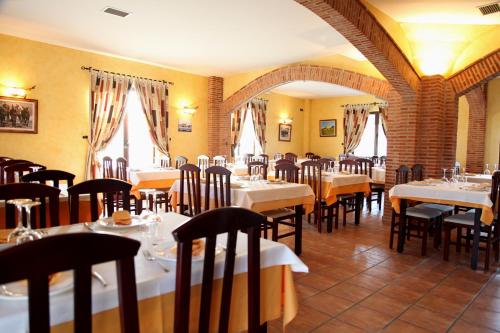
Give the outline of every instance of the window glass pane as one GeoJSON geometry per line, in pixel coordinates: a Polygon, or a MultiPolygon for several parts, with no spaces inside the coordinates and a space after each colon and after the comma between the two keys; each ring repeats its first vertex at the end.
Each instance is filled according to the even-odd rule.
{"type": "Polygon", "coordinates": [[[355,150],[355,155],[363,157],[370,157],[374,155],[375,141],[375,114],[370,114],[368,118],[367,123],[360,142],[359,146],[355,150]]]}
{"type": "Polygon", "coordinates": [[[126,110],[128,113],[128,121],[129,129],[128,127],[129,145],[129,166],[132,168],[136,168],[141,169],[153,166],[153,149],[154,145],[149,134],[149,127],[141,106],[139,97],[135,89],[132,89],[128,98],[126,110]]]}
{"type": "Polygon", "coordinates": [[[236,150],[235,155],[238,160],[242,160],[245,154],[251,154],[258,155],[262,153],[262,148],[257,139],[255,132],[252,116],[252,112],[249,110],[247,110],[242,130],[239,144],[236,150]]]}
{"type": "Polygon", "coordinates": [[[101,161],[103,157],[108,156],[114,160],[119,157],[123,156],[124,146],[124,123],[123,118],[115,134],[111,139],[106,148],[98,153],[98,157],[101,161]]]}
{"type": "Polygon", "coordinates": [[[385,134],[384,133],[381,123],[381,121],[379,121],[378,132],[378,156],[382,156],[387,155],[387,139],[385,134]]]}

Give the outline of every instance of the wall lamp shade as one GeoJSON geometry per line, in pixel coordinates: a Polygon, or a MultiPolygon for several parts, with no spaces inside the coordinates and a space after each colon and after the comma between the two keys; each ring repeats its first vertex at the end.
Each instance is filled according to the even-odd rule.
{"type": "Polygon", "coordinates": [[[14,87],[9,87],[5,89],[5,94],[11,97],[24,98],[26,97],[27,93],[26,89],[14,87]]]}
{"type": "Polygon", "coordinates": [[[197,112],[198,106],[194,107],[190,107],[184,106],[182,110],[183,113],[187,115],[192,115],[197,112]]]}
{"type": "Polygon", "coordinates": [[[280,121],[281,124],[291,124],[293,120],[290,118],[282,118],[280,121]]]}

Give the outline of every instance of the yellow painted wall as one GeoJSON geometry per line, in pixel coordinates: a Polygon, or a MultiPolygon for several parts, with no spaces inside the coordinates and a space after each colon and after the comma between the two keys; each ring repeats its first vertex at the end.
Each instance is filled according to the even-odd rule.
{"type": "Polygon", "coordinates": [[[485,162],[493,166],[494,163],[499,163],[498,158],[499,160],[500,130],[500,79],[496,79],[488,82],[487,99],[487,110],[486,133],[485,162]]]}
{"type": "Polygon", "coordinates": [[[267,124],[266,131],[266,153],[272,158],[276,152],[284,153],[293,152],[301,156],[305,153],[303,144],[304,140],[304,119],[305,111],[300,111],[300,109],[305,109],[306,100],[275,93],[267,93],[260,96],[268,100],[266,120],[267,124]],[[278,141],[278,134],[280,119],[289,118],[293,120],[292,125],[291,142],[278,141]]]}
{"type": "Polygon", "coordinates": [[[321,156],[325,156],[336,157],[343,152],[343,145],[342,147],[344,133],[343,128],[343,107],[340,105],[362,103],[381,102],[382,100],[370,95],[363,95],[359,96],[350,96],[330,98],[320,99],[315,99],[311,101],[311,110],[309,118],[310,137],[309,140],[310,143],[309,150],[321,156]],[[337,119],[337,137],[319,137],[319,120],[323,119],[337,119]]]}
{"type": "Polygon", "coordinates": [[[77,174],[77,180],[83,180],[87,144],[81,137],[88,134],[88,107],[90,80],[89,72],[79,69],[83,65],[118,72],[158,79],[173,81],[175,85],[170,89],[169,105],[170,109],[169,122],[170,147],[172,157],[180,154],[185,155],[191,160],[208,150],[207,128],[208,124],[207,107],[208,78],[185,73],[165,68],[42,43],[0,34],[0,83],[26,87],[36,85],[36,89],[28,93],[28,98],[38,99],[39,113],[38,134],[0,133],[0,155],[31,160],[55,169],[61,169],[77,174]],[[199,105],[198,111],[193,117],[193,133],[180,133],[176,130],[181,104],[199,105]]]}
{"type": "Polygon", "coordinates": [[[461,96],[459,99],[458,115],[457,128],[456,158],[456,161],[460,162],[462,166],[466,166],[467,152],[468,133],[469,115],[469,106],[467,100],[465,96],[461,96]]]}

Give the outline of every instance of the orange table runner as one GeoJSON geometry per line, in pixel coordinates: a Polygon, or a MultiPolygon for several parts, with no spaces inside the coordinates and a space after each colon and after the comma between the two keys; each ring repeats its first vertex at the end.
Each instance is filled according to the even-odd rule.
{"type": "Polygon", "coordinates": [[[371,192],[370,183],[368,182],[361,183],[348,185],[338,186],[333,186],[331,182],[322,182],[322,194],[323,198],[328,206],[336,203],[338,194],[339,195],[352,193],[359,192],[364,192],[365,197],[369,196],[371,192]]]}
{"type": "Polygon", "coordinates": [[[131,193],[138,199],[140,199],[141,195],[139,190],[141,189],[152,188],[150,189],[170,188],[173,184],[178,178],[167,178],[169,179],[147,180],[141,181],[135,185],[132,186],[131,193]]]}

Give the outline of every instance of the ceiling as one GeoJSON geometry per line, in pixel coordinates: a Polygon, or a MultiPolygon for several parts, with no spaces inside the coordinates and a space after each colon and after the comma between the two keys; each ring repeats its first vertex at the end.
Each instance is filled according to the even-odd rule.
{"type": "Polygon", "coordinates": [[[331,97],[347,96],[366,95],[366,93],[357,90],[334,84],[314,81],[294,81],[274,88],[271,92],[285,95],[297,98],[310,99],[326,98],[331,97]]]}
{"type": "Polygon", "coordinates": [[[7,34],[63,46],[120,56],[202,75],[214,75],[223,76],[291,63],[311,58],[335,54],[341,54],[357,60],[366,60],[348,41],[317,16],[294,1],[288,0],[202,0],[105,0],[70,1],[66,0],[0,0],[0,33],[7,34]],[[122,18],[103,13],[103,9],[108,6],[131,12],[130,16],[122,18]]]}

